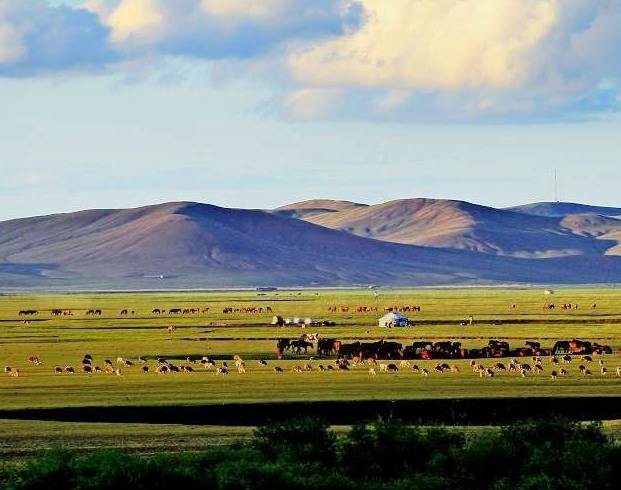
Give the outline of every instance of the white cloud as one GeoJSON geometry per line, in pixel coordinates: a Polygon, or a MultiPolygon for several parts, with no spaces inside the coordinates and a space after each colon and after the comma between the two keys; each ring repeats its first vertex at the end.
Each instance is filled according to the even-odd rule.
{"type": "Polygon", "coordinates": [[[481,112],[502,112],[506,107],[520,105],[510,110],[527,111],[545,105],[547,109],[582,103],[587,99],[602,103],[601,81],[609,80],[608,91],[617,90],[621,76],[621,59],[616,52],[621,42],[621,0],[582,1],[575,0],[363,0],[366,22],[358,30],[295,50],[289,56],[288,65],[294,78],[300,86],[335,87],[352,91],[386,91],[386,95],[378,101],[376,94],[371,95],[376,109],[388,110],[412,103],[412,93],[425,94],[433,100],[448,99],[441,94],[466,94],[472,99],[465,105],[481,112]],[[549,96],[556,100],[540,100],[549,96]]]}

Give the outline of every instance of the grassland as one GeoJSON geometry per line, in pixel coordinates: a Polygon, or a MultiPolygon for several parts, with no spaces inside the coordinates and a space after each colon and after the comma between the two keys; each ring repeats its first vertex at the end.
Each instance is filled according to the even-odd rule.
{"type": "MultiPolygon", "coordinates": [[[[621,291],[610,289],[558,290],[554,296],[545,296],[541,290],[444,290],[380,291],[358,290],[348,291],[206,292],[62,294],[48,295],[0,295],[0,365],[20,369],[20,377],[0,374],[0,410],[72,407],[217,405],[233,403],[328,400],[379,400],[502,397],[560,397],[621,396],[621,380],[612,371],[621,365],[621,291]],[[369,376],[367,368],[359,367],[347,372],[290,372],[291,367],[308,363],[309,356],[288,355],[283,361],[275,359],[275,338],[296,337],[305,331],[298,327],[278,327],[270,325],[273,314],[288,317],[298,316],[334,320],[337,326],[312,328],[321,335],[344,340],[394,338],[405,344],[421,339],[455,339],[467,347],[482,347],[491,338],[508,340],[512,346],[522,346],[526,340],[540,340],[544,346],[552,346],[555,340],[577,338],[612,345],[616,354],[603,356],[611,374],[599,377],[599,366],[593,366],[593,377],[579,376],[576,361],[569,366],[570,376],[552,380],[548,374],[523,378],[513,374],[502,374],[487,380],[472,373],[466,360],[455,362],[462,371],[456,374],[435,374],[425,377],[410,371],[369,376]],[[87,352],[99,366],[106,359],[147,357],[152,369],[160,356],[180,364],[189,356],[197,358],[207,355],[219,362],[230,361],[235,353],[247,361],[247,373],[220,376],[195,364],[195,372],[166,375],[143,374],[138,367],[122,367],[122,376],[100,374],[88,375],[79,372],[80,361],[87,352]],[[387,305],[419,304],[423,311],[411,316],[418,325],[400,329],[377,328],[377,319],[387,305]],[[151,314],[152,309],[191,308],[209,308],[209,313],[171,317],[151,314]],[[377,306],[379,313],[328,313],[328,306],[377,306]],[[223,307],[261,306],[265,309],[269,305],[274,313],[251,314],[245,313],[222,314],[223,307]],[[578,310],[543,311],[542,304],[549,302],[579,304],[578,310]],[[54,366],[75,366],[75,375],[55,375],[54,366]],[[17,313],[23,309],[38,309],[39,315],[29,318],[29,325],[17,313]],[[51,317],[49,309],[72,309],[73,316],[51,317]],[[30,354],[36,354],[43,362],[39,367],[26,362],[30,354]],[[475,325],[462,327],[459,322],[472,314],[475,325]],[[101,309],[103,314],[95,317],[86,315],[88,309],[101,309]],[[135,310],[135,315],[120,316],[121,309],[135,310]],[[282,375],[272,371],[274,364],[284,368],[282,375]],[[173,324],[178,328],[172,335],[167,332],[167,326],[173,324]],[[258,359],[268,359],[268,366],[259,366],[258,359]]],[[[433,361],[418,361],[419,367],[433,367],[433,361]]],[[[331,359],[315,359],[313,365],[330,363],[331,359]]],[[[7,433],[9,422],[3,422],[0,429],[7,433]]],[[[110,426],[103,432],[115,434],[110,426]]]]}

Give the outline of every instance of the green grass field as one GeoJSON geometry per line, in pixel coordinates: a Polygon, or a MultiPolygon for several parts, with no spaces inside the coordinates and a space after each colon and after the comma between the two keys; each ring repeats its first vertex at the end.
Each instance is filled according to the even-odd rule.
{"type": "MultiPolygon", "coordinates": [[[[370,290],[338,291],[217,292],[69,294],[0,296],[0,365],[19,369],[19,377],[0,374],[0,410],[50,407],[180,405],[322,400],[383,400],[427,398],[621,396],[621,379],[613,373],[621,363],[621,291],[609,289],[558,290],[554,296],[545,296],[541,290],[443,290],[379,291],[377,296],[370,290]],[[601,377],[596,361],[592,365],[593,377],[579,376],[577,359],[568,366],[570,376],[551,380],[547,360],[544,375],[523,377],[508,373],[482,379],[469,369],[467,360],[456,361],[461,373],[431,374],[428,378],[405,369],[395,374],[379,373],[369,377],[367,365],[344,372],[290,372],[293,366],[306,364],[314,352],[304,356],[289,355],[283,360],[276,360],[275,338],[296,337],[307,331],[344,340],[394,338],[405,345],[419,339],[457,339],[466,347],[482,347],[492,338],[508,340],[512,347],[522,346],[526,340],[539,340],[549,348],[556,340],[578,338],[611,345],[616,354],[602,356],[610,374],[601,377]],[[159,356],[181,365],[188,355],[197,358],[207,355],[218,362],[229,361],[237,353],[247,362],[247,374],[238,374],[233,368],[227,377],[194,365],[195,372],[163,375],[141,373],[139,365],[121,368],[121,376],[102,374],[87,375],[79,372],[83,355],[92,354],[95,365],[103,365],[103,360],[121,357],[135,361],[140,356],[147,356],[152,371],[159,356]],[[377,320],[386,305],[420,305],[423,311],[409,316],[420,324],[400,329],[377,328],[377,320]],[[336,321],[337,326],[302,329],[298,327],[277,327],[270,325],[272,315],[309,317],[336,321]],[[174,317],[153,315],[151,309],[192,308],[210,308],[209,313],[174,317]],[[251,314],[245,313],[222,314],[223,307],[247,306],[272,307],[273,313],[251,314]],[[579,309],[543,311],[543,303],[578,303],[579,309]],[[40,314],[29,318],[29,325],[17,313],[23,309],[38,309],[40,314]],[[49,309],[72,309],[73,316],[52,317],[49,309]],[[378,313],[355,313],[358,304],[378,307],[378,313]],[[76,368],[76,374],[55,375],[55,366],[76,368]],[[328,313],[328,306],[350,306],[350,312],[328,313]],[[458,324],[471,314],[475,319],[473,327],[458,324]],[[27,360],[33,354],[42,359],[42,365],[31,365],[27,360]],[[102,309],[101,317],[86,316],[87,309],[102,309]],[[121,309],[135,310],[135,315],[120,316],[121,309]],[[285,369],[283,374],[272,372],[275,364],[285,369]],[[173,335],[167,332],[167,325],[178,327],[173,335]],[[258,359],[268,359],[268,367],[258,365],[258,359]]],[[[415,361],[421,367],[433,368],[435,361],[415,361]]],[[[312,366],[331,363],[333,359],[314,359],[312,366]]]]}

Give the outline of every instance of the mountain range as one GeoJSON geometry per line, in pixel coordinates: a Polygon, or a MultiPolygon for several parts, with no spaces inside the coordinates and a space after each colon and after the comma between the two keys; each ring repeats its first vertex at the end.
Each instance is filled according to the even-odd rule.
{"type": "Polygon", "coordinates": [[[395,286],[497,284],[587,284],[621,282],[621,208],[608,208],[568,203],[543,203],[500,209],[459,201],[432,199],[404,199],[373,205],[333,200],[311,200],[270,210],[233,209],[192,202],[174,202],[132,209],[92,210],[19,219],[0,222],[0,288],[5,290],[30,289],[71,290],[76,289],[151,289],[276,286],[345,286],[369,284],[395,286]]]}

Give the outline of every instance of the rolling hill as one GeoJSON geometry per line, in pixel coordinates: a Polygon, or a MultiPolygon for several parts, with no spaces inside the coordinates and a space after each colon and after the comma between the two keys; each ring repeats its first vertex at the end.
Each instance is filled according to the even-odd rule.
{"type": "Polygon", "coordinates": [[[274,213],[290,217],[301,218],[305,218],[318,215],[331,213],[367,207],[367,205],[349,201],[322,199],[315,199],[289,204],[272,210],[274,213]]]}
{"type": "Polygon", "coordinates": [[[360,207],[302,217],[307,221],[331,228],[346,231],[359,236],[397,243],[466,250],[506,256],[538,258],[562,257],[576,255],[602,255],[614,251],[619,242],[613,232],[621,232],[621,220],[593,215],[568,215],[561,218],[534,215],[483,206],[460,201],[429,199],[403,199],[365,207],[360,207]]]}
{"type": "MultiPolygon", "coordinates": [[[[353,284],[373,284],[402,286],[425,285],[517,283],[592,283],[621,281],[621,258],[597,254],[546,259],[518,258],[473,251],[394,243],[362,237],[280,214],[256,210],[232,209],[191,202],[176,202],[133,209],[93,210],[0,222],[0,288],[5,289],[145,289],[276,286],[349,286],[353,284]]],[[[342,211],[333,211],[328,214],[368,210],[373,207],[345,206],[342,211]]],[[[589,226],[602,226],[588,220],[589,226]]]]}
{"type": "Polygon", "coordinates": [[[552,217],[564,217],[573,214],[593,214],[611,217],[621,217],[621,208],[597,206],[566,202],[540,202],[519,206],[511,207],[506,209],[513,211],[532,215],[552,217]]]}

